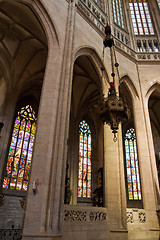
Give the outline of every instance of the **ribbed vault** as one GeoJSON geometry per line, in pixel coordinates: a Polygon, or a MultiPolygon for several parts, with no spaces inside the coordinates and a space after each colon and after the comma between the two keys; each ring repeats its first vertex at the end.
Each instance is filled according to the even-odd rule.
{"type": "Polygon", "coordinates": [[[74,114],[74,118],[76,118],[79,113],[85,114],[84,113],[91,109],[95,103],[97,103],[99,97],[101,86],[100,80],[95,67],[90,57],[88,56],[83,56],[85,55],[78,57],[74,65],[73,75],[72,96],[72,102],[71,113],[74,114]]]}

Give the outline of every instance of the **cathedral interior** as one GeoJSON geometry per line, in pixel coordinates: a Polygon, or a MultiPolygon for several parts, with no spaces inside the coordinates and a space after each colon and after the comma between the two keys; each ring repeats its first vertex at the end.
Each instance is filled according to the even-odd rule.
{"type": "Polygon", "coordinates": [[[160,240],[160,235],[160,0],[0,0],[0,240],[143,240],[160,240]]]}

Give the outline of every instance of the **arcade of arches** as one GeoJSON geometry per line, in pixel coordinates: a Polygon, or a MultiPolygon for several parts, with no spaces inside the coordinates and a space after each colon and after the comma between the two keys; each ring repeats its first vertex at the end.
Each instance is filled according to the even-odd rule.
{"type": "Polygon", "coordinates": [[[0,181],[0,239],[47,240],[71,240],[75,239],[94,240],[158,240],[160,236],[160,96],[160,24],[158,20],[160,15],[159,0],[112,0],[108,1],[100,0],[0,0],[0,7],[0,181]],[[114,67],[111,66],[111,60],[119,63],[118,71],[115,76],[115,88],[118,96],[127,104],[129,113],[127,120],[119,124],[117,135],[117,141],[113,141],[113,134],[110,125],[102,122],[97,107],[102,97],[107,97],[112,79],[111,73],[114,67]],[[107,22],[110,25],[115,49],[115,60],[111,59],[109,48],[103,50],[104,30],[107,22]]]}

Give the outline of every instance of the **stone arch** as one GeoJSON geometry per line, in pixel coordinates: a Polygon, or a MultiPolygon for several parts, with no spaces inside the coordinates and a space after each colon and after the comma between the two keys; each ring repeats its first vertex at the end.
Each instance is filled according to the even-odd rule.
{"type": "Polygon", "coordinates": [[[107,84],[107,87],[109,87],[109,79],[107,71],[105,67],[105,65],[103,65],[102,59],[98,53],[97,52],[95,48],[88,46],[81,46],[75,53],[74,61],[79,57],[83,55],[89,56],[92,60],[94,65],[95,65],[95,68],[100,79],[101,80],[103,80],[102,79],[101,73],[102,75],[101,69],[102,65],[105,69],[103,75],[104,73],[104,78],[105,78],[104,82],[102,81],[101,81],[102,87],[107,84]]]}
{"type": "MultiPolygon", "coordinates": [[[[89,122],[92,132],[93,143],[92,154],[92,161],[94,162],[93,173],[92,171],[94,181],[93,184],[93,193],[96,188],[98,168],[103,167],[103,154],[99,154],[104,152],[99,150],[103,147],[103,126],[96,111],[96,107],[95,106],[103,92],[103,84],[101,77],[100,68],[102,67],[102,63],[98,55],[94,49],[85,46],[81,48],[76,52],[74,61],[73,70],[72,93],[70,116],[69,142],[74,144],[69,144],[68,151],[68,162],[70,166],[71,178],[71,187],[73,194],[72,204],[77,204],[77,185],[73,183],[77,181],[77,172],[79,148],[79,142],[78,127],[80,121],[85,120],[89,122]]],[[[86,203],[91,205],[93,204],[91,200],[87,199],[86,203]]],[[[78,203],[84,204],[80,199],[78,199],[78,203]]]]}
{"type": "Polygon", "coordinates": [[[32,1],[20,0],[10,1],[6,0],[0,2],[0,18],[3,20],[1,24],[1,30],[4,36],[2,40],[3,44],[1,44],[0,49],[0,63],[2,71],[2,75],[4,76],[6,87],[6,92],[5,97],[3,101],[3,105],[6,105],[7,100],[10,95],[14,92],[14,97],[19,98],[26,86],[33,85],[33,80],[35,83],[35,79],[43,79],[47,58],[49,48],[47,47],[53,46],[53,48],[59,46],[59,41],[57,31],[46,10],[43,3],[39,1],[38,2],[32,1]],[[11,28],[11,31],[6,32],[5,26],[3,22],[11,28]],[[12,11],[16,14],[13,17],[12,11]],[[38,60],[41,59],[41,62],[38,60]]]}
{"type": "Polygon", "coordinates": [[[130,93],[130,94],[132,98],[132,100],[135,98],[139,98],[139,95],[136,87],[131,79],[128,75],[123,75],[125,76],[121,77],[120,82],[120,87],[122,83],[123,84],[127,87],[127,88],[130,93]]]}
{"type": "Polygon", "coordinates": [[[156,90],[159,92],[160,92],[160,83],[156,82],[154,82],[148,89],[146,92],[146,95],[145,96],[147,100],[148,100],[152,93],[156,90]]]}

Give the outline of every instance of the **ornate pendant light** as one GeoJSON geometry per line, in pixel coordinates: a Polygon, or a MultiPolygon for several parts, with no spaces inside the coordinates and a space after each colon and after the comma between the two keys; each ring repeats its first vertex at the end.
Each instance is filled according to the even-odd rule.
{"type": "MultiPolygon", "coordinates": [[[[123,99],[118,96],[116,92],[115,85],[115,67],[117,70],[117,74],[119,79],[119,73],[118,68],[119,64],[117,63],[114,46],[114,42],[112,37],[111,36],[111,29],[109,25],[107,25],[105,29],[105,38],[103,43],[104,45],[104,50],[107,46],[108,47],[110,48],[111,60],[112,71],[111,75],[114,81],[110,82],[110,86],[107,98],[102,98],[99,105],[98,106],[98,111],[99,115],[102,120],[103,124],[105,123],[110,125],[112,132],[114,135],[113,141],[117,141],[117,136],[116,136],[119,125],[119,123],[124,121],[128,119],[130,115],[130,112],[128,108],[127,103],[124,102],[123,99]]],[[[104,67],[102,67],[101,70],[104,71],[104,67]]]]}

